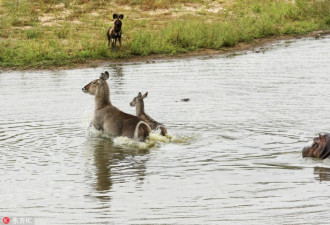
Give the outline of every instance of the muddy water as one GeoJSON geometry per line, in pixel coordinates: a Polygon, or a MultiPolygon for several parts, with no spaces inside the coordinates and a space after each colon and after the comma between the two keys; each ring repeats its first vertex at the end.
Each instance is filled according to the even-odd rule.
{"type": "Polygon", "coordinates": [[[34,217],[37,224],[329,224],[330,160],[302,159],[301,148],[310,143],[311,138],[319,132],[330,132],[330,37],[317,40],[307,39],[280,42],[261,49],[234,55],[177,60],[145,64],[105,65],[99,68],[58,71],[54,72],[4,72],[0,74],[0,180],[0,217],[7,216],[11,217],[24,216],[34,217]],[[109,80],[112,102],[125,112],[135,113],[128,104],[138,91],[148,91],[149,95],[145,102],[146,111],[156,119],[167,125],[169,132],[180,141],[165,143],[156,140],[154,147],[135,146],[118,139],[113,140],[98,136],[87,128],[92,117],[94,104],[92,96],[82,93],[81,88],[106,69],[112,74],[109,80]],[[185,98],[189,98],[188,103],[180,100],[185,98]]]}

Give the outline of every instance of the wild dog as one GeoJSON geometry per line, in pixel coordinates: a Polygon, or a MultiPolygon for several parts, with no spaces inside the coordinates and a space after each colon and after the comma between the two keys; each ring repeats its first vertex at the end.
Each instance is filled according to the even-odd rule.
{"type": "Polygon", "coordinates": [[[109,77],[109,74],[106,70],[99,78],[92,81],[82,88],[83,92],[95,96],[95,105],[94,118],[92,123],[96,129],[102,131],[106,134],[112,136],[125,136],[131,138],[140,139],[144,139],[148,136],[151,131],[150,127],[146,123],[142,121],[136,116],[125,113],[113,106],[110,100],[110,92],[109,87],[106,81],[109,77]]]}
{"type": "Polygon", "coordinates": [[[144,103],[143,99],[147,97],[148,96],[148,92],[147,92],[142,96],[141,92],[139,92],[137,96],[133,98],[134,99],[130,102],[130,106],[134,107],[135,105],[136,109],[136,116],[143,121],[148,124],[151,129],[154,130],[160,129],[161,131],[161,135],[165,136],[167,134],[167,130],[165,126],[151,118],[148,114],[145,113],[144,108],[144,103]]]}
{"type": "Polygon", "coordinates": [[[124,17],[124,15],[123,14],[117,15],[119,14],[113,14],[114,23],[113,27],[109,27],[108,31],[107,29],[108,46],[111,44],[113,50],[115,48],[117,40],[119,41],[120,48],[120,50],[122,46],[121,42],[122,32],[122,21],[124,17]]]}

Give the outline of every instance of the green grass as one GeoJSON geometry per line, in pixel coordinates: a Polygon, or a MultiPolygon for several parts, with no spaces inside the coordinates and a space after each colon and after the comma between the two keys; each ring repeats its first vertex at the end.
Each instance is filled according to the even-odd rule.
{"type": "Polygon", "coordinates": [[[117,0],[116,2],[79,0],[74,2],[67,0],[1,0],[0,5],[0,66],[4,68],[46,68],[52,66],[63,66],[86,62],[88,60],[128,58],[139,55],[162,54],[173,55],[203,49],[220,49],[233,46],[241,42],[251,42],[255,39],[288,34],[290,35],[305,34],[311,31],[320,30],[330,30],[330,0],[311,0],[281,1],[263,0],[217,1],[214,7],[214,1],[206,0],[182,0],[178,1],[170,0],[117,0]],[[124,13],[125,17],[123,23],[123,51],[112,51],[107,47],[106,31],[110,23],[113,12],[124,13]],[[213,13],[212,8],[222,6],[226,9],[213,13]],[[187,13],[185,7],[196,7],[195,11],[187,13]],[[152,14],[156,9],[160,10],[158,14],[152,14]],[[164,10],[171,5],[169,10],[164,10]]]}
{"type": "Polygon", "coordinates": [[[309,2],[300,0],[294,5],[290,3],[269,1],[264,1],[260,3],[256,1],[242,1],[233,8],[234,15],[226,17],[224,21],[216,22],[206,22],[192,19],[180,21],[173,24],[168,25],[158,32],[139,31],[132,34],[132,41],[130,45],[131,53],[135,55],[145,55],[163,53],[169,53],[173,54],[196,50],[201,48],[218,49],[225,47],[235,46],[238,42],[249,42],[257,38],[261,38],[279,35],[292,34],[290,35],[301,34],[305,34],[311,31],[323,29],[329,29],[329,14],[326,13],[330,11],[329,2],[309,2]]]}

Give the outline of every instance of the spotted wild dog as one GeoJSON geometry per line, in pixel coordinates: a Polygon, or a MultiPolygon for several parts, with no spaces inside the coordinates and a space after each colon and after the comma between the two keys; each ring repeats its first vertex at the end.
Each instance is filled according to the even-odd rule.
{"type": "Polygon", "coordinates": [[[113,14],[114,23],[113,27],[109,27],[108,31],[107,29],[108,46],[111,44],[113,50],[115,48],[117,40],[119,41],[120,48],[121,50],[121,45],[122,27],[122,21],[124,17],[124,15],[123,14],[117,15],[119,14],[113,14]]]}

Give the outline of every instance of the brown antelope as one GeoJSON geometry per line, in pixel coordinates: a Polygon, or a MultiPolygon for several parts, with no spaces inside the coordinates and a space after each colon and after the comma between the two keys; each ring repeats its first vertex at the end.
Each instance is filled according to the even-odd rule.
{"type": "Polygon", "coordinates": [[[125,113],[113,106],[110,100],[110,94],[109,87],[106,81],[109,77],[109,73],[106,71],[105,73],[101,73],[101,75],[99,79],[94,80],[81,89],[82,91],[95,96],[95,109],[93,123],[94,127],[98,130],[102,130],[106,134],[112,136],[125,136],[131,138],[140,139],[144,139],[148,136],[151,131],[150,127],[146,123],[142,121],[136,116],[125,113]]]}
{"type": "Polygon", "coordinates": [[[136,116],[141,120],[148,124],[149,126],[152,130],[156,130],[159,128],[161,131],[161,135],[165,136],[167,134],[167,130],[164,125],[156,121],[149,116],[149,115],[145,113],[144,108],[144,103],[143,99],[147,97],[148,96],[148,92],[147,92],[142,96],[141,92],[139,92],[137,96],[138,97],[134,97],[130,104],[130,106],[134,107],[135,105],[136,109],[136,116]]]}

